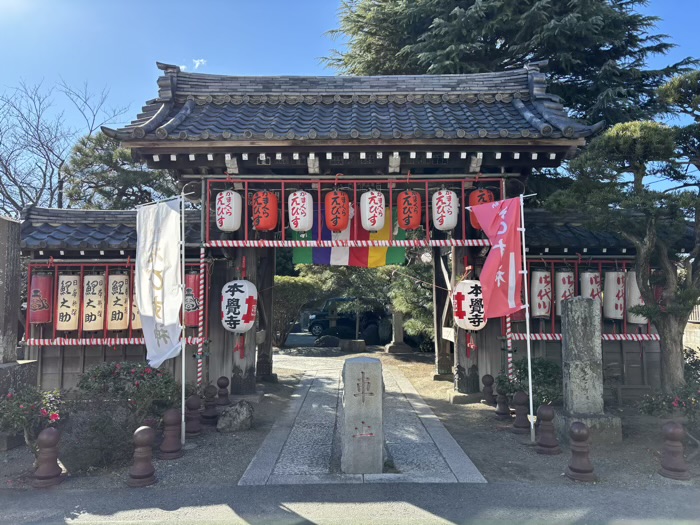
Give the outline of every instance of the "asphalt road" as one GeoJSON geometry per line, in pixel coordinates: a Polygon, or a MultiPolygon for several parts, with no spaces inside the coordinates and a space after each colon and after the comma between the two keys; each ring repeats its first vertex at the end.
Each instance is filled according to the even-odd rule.
{"type": "Polygon", "coordinates": [[[292,524],[373,523],[391,524],[436,523],[533,524],[546,522],[583,524],[596,523],[618,524],[629,523],[700,523],[700,495],[696,488],[686,486],[640,491],[621,490],[603,483],[594,485],[572,484],[563,486],[509,483],[459,484],[315,485],[242,487],[234,486],[184,486],[176,490],[154,486],[142,489],[125,489],[106,491],[0,490],[0,524],[97,523],[101,522],[194,524],[235,523],[292,524]]]}

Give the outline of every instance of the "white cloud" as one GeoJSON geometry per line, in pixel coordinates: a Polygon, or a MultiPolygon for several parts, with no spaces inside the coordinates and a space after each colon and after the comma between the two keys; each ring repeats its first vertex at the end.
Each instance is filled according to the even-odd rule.
{"type": "Polygon", "coordinates": [[[205,59],[193,59],[194,69],[196,70],[206,65],[207,64],[207,60],[205,59]]]}
{"type": "Polygon", "coordinates": [[[185,71],[187,70],[187,66],[185,65],[180,65],[177,67],[179,67],[181,71],[185,71]]]}

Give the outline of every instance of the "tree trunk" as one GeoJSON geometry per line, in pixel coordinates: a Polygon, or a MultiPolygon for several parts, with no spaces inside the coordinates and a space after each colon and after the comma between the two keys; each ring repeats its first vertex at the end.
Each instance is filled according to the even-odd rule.
{"type": "Polygon", "coordinates": [[[685,385],[684,372],[683,347],[683,335],[686,321],[676,316],[666,315],[654,322],[660,337],[660,346],[661,384],[664,392],[669,393],[685,385]]]}

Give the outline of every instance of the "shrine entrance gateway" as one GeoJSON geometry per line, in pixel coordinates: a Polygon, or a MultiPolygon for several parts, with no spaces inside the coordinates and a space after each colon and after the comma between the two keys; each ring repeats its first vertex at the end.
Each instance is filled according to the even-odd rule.
{"type": "MultiPolygon", "coordinates": [[[[159,64],[158,97],[148,102],[132,123],[120,129],[102,128],[105,134],[117,140],[150,168],[171,170],[192,197],[199,196],[198,209],[186,212],[186,242],[188,262],[193,272],[192,290],[201,305],[188,342],[187,376],[206,384],[223,375],[231,377],[233,393],[254,392],[256,380],[273,378],[271,322],[275,248],[303,249],[309,262],[322,255],[331,263],[373,266],[382,261],[376,253],[421,246],[432,252],[436,377],[455,377],[455,389],[465,389],[464,371],[477,364],[479,374],[497,374],[504,361],[502,347],[503,324],[495,319],[473,337],[478,353],[468,350],[466,331],[453,328],[449,291],[469,267],[477,278],[489,244],[464,207],[486,191],[496,200],[521,195],[529,177],[540,168],[556,168],[603,125],[588,126],[570,119],[559,98],[546,92],[546,81],[539,64],[490,74],[359,77],[239,77],[188,73],[173,65],[159,64]],[[326,224],[325,196],[336,190],[345,192],[358,213],[363,195],[371,191],[382,196],[388,228],[373,232],[356,219],[343,232],[331,233],[326,224]],[[242,338],[224,329],[221,320],[221,290],[225,282],[240,278],[250,280],[260,291],[256,326],[242,338]],[[292,232],[288,195],[300,190],[311,196],[313,218],[309,231],[292,232]],[[421,197],[420,220],[408,231],[395,224],[398,194],[409,190],[421,197]],[[239,226],[217,224],[216,200],[225,192],[238,202],[239,226]],[[445,227],[446,215],[433,216],[433,197],[440,192],[453,192],[456,222],[445,227]]],[[[65,266],[80,279],[89,272],[128,271],[135,251],[134,212],[89,212],[82,210],[52,210],[42,223],[42,210],[31,210],[23,230],[23,251],[33,259],[33,272],[50,271],[55,280],[65,266]],[[94,244],[83,232],[80,244],[73,246],[67,237],[51,248],[44,241],[78,222],[83,230],[103,223],[124,225],[107,229],[94,244]],[[119,235],[125,236],[115,244],[106,242],[119,235]],[[50,225],[63,220],[60,231],[50,225]]],[[[549,256],[567,265],[579,264],[577,254],[585,251],[597,265],[629,260],[633,250],[601,242],[582,247],[580,238],[560,235],[561,222],[538,210],[526,213],[525,223],[542,223],[539,233],[527,239],[529,265],[549,256]]],[[[83,324],[67,332],[54,325],[32,328],[29,353],[75,346],[106,345],[124,352],[144,352],[138,326],[86,334],[83,324]]],[[[544,329],[556,336],[559,323],[554,315],[544,329]]],[[[85,368],[85,353],[78,368],[85,368]]]]}

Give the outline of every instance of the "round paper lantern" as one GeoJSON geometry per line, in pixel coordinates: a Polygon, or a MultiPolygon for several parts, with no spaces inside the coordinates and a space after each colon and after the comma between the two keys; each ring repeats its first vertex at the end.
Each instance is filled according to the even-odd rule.
{"type": "Polygon", "coordinates": [[[85,275],[83,289],[83,331],[96,331],[103,330],[104,322],[105,276],[101,274],[96,274],[92,275],[85,275]]]}
{"type": "Polygon", "coordinates": [[[385,220],[385,202],[384,195],[380,192],[373,189],[362,194],[360,200],[360,210],[362,227],[366,230],[372,232],[380,231],[384,228],[385,220]]]}
{"type": "Polygon", "coordinates": [[[422,215],[422,200],[421,196],[418,192],[411,190],[407,190],[399,193],[397,197],[397,219],[399,227],[405,230],[414,230],[420,227],[422,215]]]}
{"type": "Polygon", "coordinates": [[[348,194],[338,190],[334,190],[327,193],[325,197],[325,220],[327,228],[332,232],[338,233],[343,231],[348,227],[350,218],[350,204],[348,194]]]}
{"type": "Polygon", "coordinates": [[[301,190],[290,194],[288,198],[288,204],[289,226],[293,231],[304,232],[311,230],[313,226],[313,198],[311,194],[305,191],[301,190]]]}
{"type": "Polygon", "coordinates": [[[273,193],[265,190],[254,193],[251,200],[253,228],[258,231],[271,231],[276,229],[278,220],[278,197],[273,193]]]}
{"type": "Polygon", "coordinates": [[[452,294],[452,302],[455,325],[466,330],[481,330],[485,326],[487,321],[485,317],[481,282],[477,280],[463,280],[455,284],[452,294]]]}
{"type": "Polygon", "coordinates": [[[600,274],[599,272],[590,270],[585,270],[580,272],[580,295],[585,298],[589,298],[597,300],[602,304],[602,284],[600,274]]]}
{"type": "Polygon", "coordinates": [[[223,327],[227,330],[234,333],[244,333],[252,328],[256,320],[257,304],[257,290],[254,284],[246,280],[236,280],[226,283],[222,289],[221,314],[223,327]]]}
{"type": "Polygon", "coordinates": [[[202,304],[199,287],[199,273],[193,272],[189,272],[185,274],[185,297],[184,301],[185,313],[185,326],[190,327],[199,327],[199,314],[202,304]]]}
{"type": "MultiPolygon", "coordinates": [[[[494,202],[494,194],[490,190],[484,189],[476,189],[470,193],[469,198],[469,206],[471,207],[476,206],[487,203],[494,202]]],[[[473,213],[470,213],[470,222],[472,227],[476,229],[482,229],[476,217],[473,213]]]]}
{"type": "Polygon", "coordinates": [[[645,304],[640,291],[636,278],[636,271],[628,271],[625,280],[626,288],[625,290],[626,294],[627,322],[633,324],[647,324],[648,321],[646,317],[636,314],[631,313],[629,309],[635,306],[642,306],[645,304]]]}
{"type": "Polygon", "coordinates": [[[623,319],[625,294],[625,273],[618,271],[610,271],[605,273],[603,300],[603,314],[605,318],[610,319],[619,320],[623,319]]]}
{"type": "Polygon", "coordinates": [[[129,292],[129,276],[122,274],[109,275],[108,286],[107,325],[108,330],[124,330],[128,329],[130,317],[129,292]]]}
{"type": "Polygon", "coordinates": [[[78,329],[78,325],[80,313],[79,309],[80,305],[79,279],[79,275],[61,274],[58,278],[58,293],[56,329],[60,331],[72,331],[78,329]]]}
{"type": "Polygon", "coordinates": [[[552,298],[552,290],[551,275],[549,271],[545,270],[533,270],[531,280],[531,310],[533,318],[549,318],[551,314],[552,298]]]}
{"type": "Polygon", "coordinates": [[[242,198],[240,194],[231,190],[219,192],[216,198],[216,208],[215,210],[217,226],[220,230],[230,232],[236,231],[241,228],[242,206],[242,198]]]}
{"type": "Polygon", "coordinates": [[[456,227],[458,220],[458,215],[459,201],[456,193],[450,190],[443,189],[434,193],[432,197],[432,219],[434,227],[438,230],[445,231],[451,230],[456,227]]]}
{"type": "Polygon", "coordinates": [[[28,304],[29,312],[29,322],[32,324],[42,324],[51,322],[52,318],[52,305],[53,275],[50,273],[37,272],[32,275],[30,287],[28,304]]]}
{"type": "Polygon", "coordinates": [[[574,297],[575,289],[575,283],[574,272],[566,270],[560,270],[555,272],[555,316],[561,316],[563,301],[574,297]]]}
{"type": "Polygon", "coordinates": [[[131,308],[131,330],[142,330],[142,323],[141,319],[140,312],[137,305],[135,292],[132,299],[131,308]]]}

